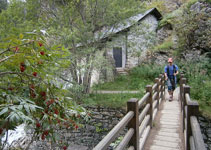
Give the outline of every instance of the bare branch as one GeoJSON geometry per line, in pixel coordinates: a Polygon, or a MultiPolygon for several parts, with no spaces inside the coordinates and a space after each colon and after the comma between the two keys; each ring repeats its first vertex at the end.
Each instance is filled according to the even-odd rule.
{"type": "Polygon", "coordinates": [[[5,61],[11,57],[15,56],[14,55],[10,55],[10,56],[4,58],[0,60],[0,64],[1,63],[5,61]]]}

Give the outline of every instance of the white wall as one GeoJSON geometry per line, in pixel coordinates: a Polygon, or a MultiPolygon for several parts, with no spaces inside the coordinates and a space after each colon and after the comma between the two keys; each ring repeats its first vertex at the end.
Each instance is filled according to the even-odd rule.
{"type": "Polygon", "coordinates": [[[125,68],[126,62],[126,34],[124,33],[118,33],[120,34],[116,34],[115,37],[112,37],[112,40],[107,42],[106,44],[106,48],[105,46],[108,55],[110,55],[113,59],[113,47],[121,47],[122,49],[122,67],[125,68]]]}
{"type": "Polygon", "coordinates": [[[140,63],[145,59],[146,54],[146,50],[153,44],[156,39],[156,31],[158,24],[157,18],[152,15],[148,15],[147,17],[142,20],[140,24],[133,27],[132,27],[128,33],[128,67],[130,68],[134,67],[140,63]]]}

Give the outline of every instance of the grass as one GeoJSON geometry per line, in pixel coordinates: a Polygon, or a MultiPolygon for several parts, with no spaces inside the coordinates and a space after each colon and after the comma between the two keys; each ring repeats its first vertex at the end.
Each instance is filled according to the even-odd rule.
{"type": "Polygon", "coordinates": [[[146,84],[150,82],[149,80],[141,78],[142,77],[138,78],[133,78],[133,76],[129,75],[130,76],[121,75],[117,77],[114,82],[108,82],[100,84],[94,86],[93,88],[94,92],[96,90],[105,90],[120,91],[124,91],[139,90],[143,88],[146,84]]]}
{"type": "Polygon", "coordinates": [[[144,94],[144,91],[142,91],[142,92],[134,94],[128,93],[111,94],[90,94],[89,97],[86,98],[82,100],[83,104],[83,105],[88,106],[100,106],[112,108],[117,108],[126,109],[127,101],[132,98],[136,98],[141,99],[144,94]]]}
{"type": "Polygon", "coordinates": [[[126,102],[131,98],[137,98],[141,99],[145,92],[145,86],[149,84],[153,84],[154,78],[158,77],[161,72],[162,72],[163,68],[163,66],[153,65],[141,65],[130,70],[129,75],[118,76],[113,82],[102,83],[94,86],[92,89],[93,93],[91,94],[86,98],[82,100],[82,101],[84,105],[101,106],[116,108],[125,108],[126,106],[126,102]],[[135,91],[133,90],[139,91],[139,93],[133,94],[129,93],[109,94],[95,94],[97,90],[119,91],[135,91]]]}
{"type": "Polygon", "coordinates": [[[158,51],[163,51],[167,52],[171,50],[173,47],[173,43],[171,35],[170,37],[169,37],[161,44],[154,47],[153,48],[152,50],[155,52],[158,51]]]}

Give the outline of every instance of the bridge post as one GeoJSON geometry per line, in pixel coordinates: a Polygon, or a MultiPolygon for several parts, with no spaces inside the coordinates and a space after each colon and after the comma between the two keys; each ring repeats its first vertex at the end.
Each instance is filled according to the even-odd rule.
{"type": "Polygon", "coordinates": [[[157,101],[157,110],[159,110],[159,94],[160,92],[159,87],[160,85],[159,78],[155,78],[155,82],[157,83],[157,88],[155,90],[157,93],[156,99],[157,101]]]}
{"type": "Polygon", "coordinates": [[[180,74],[180,83],[179,81],[180,85],[180,98],[179,98],[181,102],[182,100],[181,101],[182,96],[182,85],[184,84],[182,79],[184,78],[184,74],[180,74]]]}
{"type": "Polygon", "coordinates": [[[127,112],[132,111],[134,112],[134,115],[130,122],[128,124],[128,129],[132,128],[134,129],[134,133],[129,142],[129,147],[132,146],[134,146],[135,150],[139,150],[139,112],[138,103],[138,99],[134,98],[130,99],[127,103],[127,112]]]}
{"type": "MultiPolygon", "coordinates": [[[[186,99],[185,99],[187,106],[187,117],[186,115],[187,122],[186,137],[186,144],[187,150],[188,150],[192,149],[190,147],[190,140],[189,140],[192,135],[191,124],[190,117],[192,116],[196,116],[197,118],[199,111],[199,106],[197,102],[193,101],[188,101],[188,103],[186,99]]],[[[187,94],[191,95],[190,94],[190,86],[185,86],[184,89],[184,95],[187,94]]]]}
{"type": "Polygon", "coordinates": [[[152,129],[153,121],[152,122],[153,118],[153,107],[152,94],[152,85],[147,85],[146,88],[146,92],[149,92],[150,94],[149,98],[147,102],[148,104],[149,102],[150,106],[148,113],[150,116],[149,124],[152,129]]]}
{"type": "Polygon", "coordinates": [[[159,76],[161,79],[160,83],[161,87],[160,89],[161,97],[161,101],[163,101],[163,87],[164,89],[163,80],[164,82],[163,74],[160,74],[159,76]]]}
{"type": "Polygon", "coordinates": [[[181,109],[183,113],[182,112],[183,116],[182,115],[183,119],[183,133],[185,129],[185,118],[186,118],[185,114],[186,116],[185,111],[185,106],[187,106],[185,99],[184,89],[183,84],[186,84],[186,78],[182,78],[181,81],[180,85],[181,83],[180,89],[181,87],[181,109]]]}

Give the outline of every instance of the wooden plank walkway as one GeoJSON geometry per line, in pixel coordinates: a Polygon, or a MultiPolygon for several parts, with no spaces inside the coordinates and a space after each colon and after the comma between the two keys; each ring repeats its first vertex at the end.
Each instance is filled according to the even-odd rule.
{"type": "Polygon", "coordinates": [[[182,118],[181,120],[182,115],[180,110],[180,104],[178,100],[179,94],[179,88],[177,88],[174,92],[174,100],[170,102],[168,99],[170,98],[166,90],[166,95],[165,99],[161,105],[160,111],[158,111],[158,113],[154,121],[152,131],[151,129],[150,134],[144,147],[144,150],[184,150],[183,143],[184,141],[182,129],[182,118]]]}

